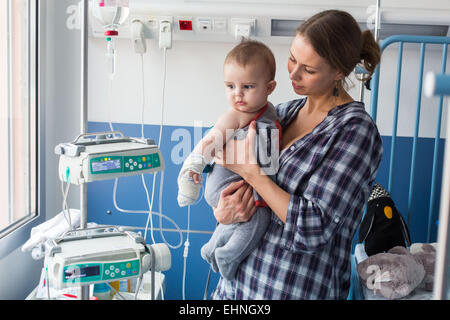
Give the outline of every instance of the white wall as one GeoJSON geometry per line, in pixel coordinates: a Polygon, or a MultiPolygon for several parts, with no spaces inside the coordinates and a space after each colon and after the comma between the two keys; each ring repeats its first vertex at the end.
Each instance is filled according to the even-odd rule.
{"type": "MultiPolygon", "coordinates": [[[[225,55],[236,43],[224,36],[208,36],[196,34],[183,36],[174,23],[174,44],[167,54],[167,81],[165,99],[164,124],[178,126],[193,126],[195,121],[199,121],[205,126],[211,126],[219,114],[227,108],[222,81],[222,66],[225,55]],[[202,41],[191,41],[196,38],[202,41]]],[[[274,1],[264,0],[238,1],[229,2],[220,0],[198,0],[184,1],[180,0],[150,1],[136,0],[130,2],[130,21],[136,17],[144,21],[150,16],[170,15],[175,19],[184,15],[193,17],[195,30],[195,18],[202,15],[211,17],[218,16],[229,18],[239,16],[257,17],[257,38],[270,46],[276,56],[278,85],[271,97],[273,104],[296,98],[291,88],[286,66],[291,38],[283,37],[269,37],[270,27],[270,18],[288,18],[304,19],[316,12],[325,9],[336,8],[349,11],[359,21],[373,22],[375,1],[369,0],[359,1],[349,0],[341,1],[319,0],[315,1],[297,0],[274,1]]],[[[89,120],[134,123],[141,123],[142,94],[141,65],[140,57],[132,51],[131,41],[125,38],[129,31],[127,21],[119,31],[117,69],[111,92],[104,56],[106,44],[102,38],[90,38],[90,75],[89,120]]],[[[420,1],[381,1],[381,21],[393,22],[432,24],[448,24],[450,20],[450,3],[444,0],[427,3],[420,1]]],[[[157,32],[146,25],[148,51],[144,56],[145,100],[144,124],[159,124],[161,119],[162,65],[163,59],[162,50],[158,49],[157,32]]],[[[406,45],[404,49],[403,70],[400,106],[400,115],[402,119],[399,124],[398,136],[413,136],[415,126],[402,114],[415,115],[417,95],[411,94],[412,89],[417,91],[419,46],[406,45]]],[[[391,135],[393,109],[395,98],[395,78],[397,59],[396,46],[392,46],[384,53],[379,100],[379,130],[384,135],[391,135]]],[[[438,103],[436,98],[421,97],[426,109],[421,114],[419,137],[434,137],[438,103]]],[[[442,49],[434,49],[426,54],[425,73],[429,70],[440,72],[442,49]]],[[[360,82],[351,77],[352,87],[349,94],[359,100],[360,82]]],[[[370,92],[366,90],[364,98],[366,109],[370,109],[370,92]]],[[[445,123],[440,134],[444,137],[445,123]]],[[[96,27],[95,19],[90,22],[96,27]]]]}
{"type": "MultiPolygon", "coordinates": [[[[222,68],[226,53],[236,44],[231,42],[217,42],[213,43],[185,41],[174,41],[166,56],[167,70],[165,94],[164,124],[176,126],[194,126],[194,121],[199,121],[205,126],[211,126],[217,118],[227,107],[224,90],[222,68]]],[[[90,38],[89,71],[90,90],[89,101],[89,121],[109,121],[111,115],[112,122],[141,123],[142,97],[142,72],[140,55],[134,53],[129,39],[117,39],[117,71],[110,91],[110,82],[108,78],[104,53],[106,46],[104,39],[90,38]]],[[[398,136],[413,136],[416,108],[419,65],[419,45],[405,45],[403,55],[398,136]]],[[[161,117],[163,54],[156,40],[147,40],[148,52],[143,56],[144,66],[145,101],[144,124],[159,124],[161,117]]],[[[381,70],[378,121],[379,129],[382,135],[392,135],[392,121],[395,98],[395,76],[397,68],[397,45],[393,45],[384,51],[381,70]]],[[[270,99],[275,104],[298,97],[292,90],[287,70],[289,44],[276,44],[267,42],[276,57],[277,69],[276,79],[278,84],[270,99]]],[[[422,95],[423,110],[421,114],[419,137],[434,137],[437,117],[438,98],[428,98],[422,95]]],[[[425,55],[425,71],[430,70],[440,73],[442,49],[434,47],[425,55]]],[[[359,100],[360,82],[351,76],[349,82],[352,86],[350,92],[354,99],[359,100]]],[[[370,91],[365,90],[364,102],[368,111],[370,110],[370,91]]],[[[445,133],[445,120],[441,132],[443,138],[445,133]]],[[[444,107],[444,117],[448,109],[444,107]]]]}
{"type": "MultiPolygon", "coordinates": [[[[228,52],[236,43],[214,43],[175,41],[166,56],[167,68],[165,99],[164,124],[178,126],[193,126],[195,121],[202,121],[206,127],[212,125],[217,117],[227,109],[222,72],[223,60],[228,52]]],[[[132,51],[131,41],[124,39],[117,40],[117,72],[113,84],[113,90],[111,98],[104,55],[105,45],[104,40],[98,39],[90,39],[90,82],[91,94],[89,98],[89,121],[109,121],[110,102],[112,101],[112,122],[141,123],[142,93],[141,62],[140,56],[132,51]]],[[[162,92],[163,54],[154,40],[148,40],[149,51],[144,55],[145,103],[146,101],[144,123],[149,124],[159,124],[161,117],[160,111],[162,92]]],[[[270,45],[277,59],[278,64],[276,79],[279,85],[271,97],[273,103],[296,97],[292,92],[287,70],[288,46],[280,45],[270,45]]]]}

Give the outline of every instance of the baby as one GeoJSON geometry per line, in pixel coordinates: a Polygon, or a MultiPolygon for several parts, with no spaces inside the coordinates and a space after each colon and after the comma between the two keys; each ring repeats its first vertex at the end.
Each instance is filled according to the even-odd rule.
{"type": "MultiPolygon", "coordinates": [[[[256,121],[257,134],[255,144],[255,154],[263,172],[273,179],[278,169],[279,143],[281,135],[281,129],[274,106],[268,101],[268,97],[276,87],[275,74],[275,59],[270,49],[265,45],[256,41],[245,40],[232,49],[228,54],[224,63],[224,78],[227,99],[231,108],[217,120],[216,124],[196,146],[184,163],[178,177],[178,203],[181,207],[192,204],[198,199],[201,184],[202,172],[229,139],[244,139],[248,131],[248,127],[251,121],[256,121]]],[[[255,191],[255,198],[257,210],[248,222],[225,225],[219,224],[208,242],[201,248],[201,255],[212,267],[215,272],[219,271],[224,278],[233,279],[239,264],[257,245],[263,236],[270,221],[271,210],[255,191]]],[[[219,200],[221,191],[231,183],[242,179],[240,176],[218,164],[212,163],[206,182],[205,191],[205,199],[211,207],[216,208],[219,200]]]]}

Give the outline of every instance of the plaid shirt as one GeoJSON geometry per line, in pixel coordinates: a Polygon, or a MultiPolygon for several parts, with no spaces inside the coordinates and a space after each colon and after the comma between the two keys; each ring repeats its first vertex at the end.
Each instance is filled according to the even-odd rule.
{"type": "MultiPolygon", "coordinates": [[[[363,104],[358,102],[351,102],[332,109],[324,120],[310,133],[295,142],[280,153],[280,167],[277,177],[277,184],[291,195],[285,224],[273,212],[270,225],[261,243],[241,264],[234,280],[230,281],[220,278],[218,285],[212,295],[212,299],[346,299],[349,293],[351,266],[350,261],[352,240],[361,220],[365,204],[368,198],[371,185],[375,178],[382,155],[382,142],[375,123],[365,110],[363,104]]],[[[299,99],[280,104],[276,108],[283,129],[296,117],[299,110],[304,106],[306,99],[299,99]]]]}

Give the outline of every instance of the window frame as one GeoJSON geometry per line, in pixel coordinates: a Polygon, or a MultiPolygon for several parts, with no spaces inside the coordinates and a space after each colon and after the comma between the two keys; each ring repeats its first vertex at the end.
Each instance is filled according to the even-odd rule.
{"type": "Polygon", "coordinates": [[[31,229],[44,221],[43,208],[43,194],[41,191],[41,173],[44,155],[41,151],[41,145],[40,141],[42,128],[40,124],[40,120],[39,85],[39,81],[40,74],[39,69],[40,47],[39,43],[40,25],[40,13],[39,0],[27,0],[29,5],[28,16],[29,14],[29,23],[28,27],[29,39],[28,55],[29,65],[28,75],[29,87],[29,105],[30,111],[35,113],[34,119],[29,119],[34,121],[34,132],[35,140],[29,141],[30,145],[34,144],[35,160],[35,176],[34,174],[35,183],[34,196],[28,195],[35,200],[35,213],[22,218],[14,222],[4,229],[2,229],[0,240],[0,260],[24,244],[29,238],[31,229]]]}

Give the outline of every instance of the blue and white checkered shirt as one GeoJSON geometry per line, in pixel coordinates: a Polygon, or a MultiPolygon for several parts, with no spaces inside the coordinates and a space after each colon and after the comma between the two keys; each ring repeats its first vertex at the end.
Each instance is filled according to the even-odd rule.
{"type": "MultiPolygon", "coordinates": [[[[280,167],[277,177],[277,184],[291,195],[285,224],[273,212],[270,225],[261,243],[241,264],[234,280],[230,281],[220,278],[218,285],[212,295],[212,299],[346,299],[349,294],[351,266],[350,261],[352,240],[363,215],[364,206],[368,198],[371,185],[375,178],[382,156],[382,142],[375,123],[365,110],[363,103],[352,102],[332,108],[324,120],[310,133],[295,142],[291,146],[280,153],[280,167]]],[[[286,128],[305,104],[306,99],[298,99],[281,104],[276,107],[282,128],[286,128]]]]}

